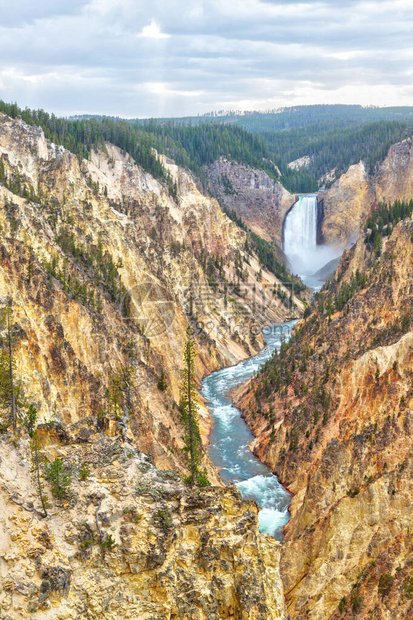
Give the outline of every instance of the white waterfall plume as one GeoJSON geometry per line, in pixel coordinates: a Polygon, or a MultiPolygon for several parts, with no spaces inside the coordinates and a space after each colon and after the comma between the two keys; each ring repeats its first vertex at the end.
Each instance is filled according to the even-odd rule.
{"type": "Polygon", "coordinates": [[[299,198],[287,215],[284,226],[284,251],[289,261],[292,272],[299,275],[310,275],[314,273],[331,260],[342,253],[338,250],[325,245],[317,245],[317,195],[306,195],[299,198]]]}

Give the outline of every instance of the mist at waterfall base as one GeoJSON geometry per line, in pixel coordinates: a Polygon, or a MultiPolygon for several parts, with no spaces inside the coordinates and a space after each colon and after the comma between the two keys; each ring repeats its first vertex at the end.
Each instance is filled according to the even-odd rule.
{"type": "Polygon", "coordinates": [[[245,499],[253,499],[261,508],[259,515],[259,531],[269,534],[278,540],[282,540],[282,528],[287,522],[289,518],[288,508],[290,504],[290,495],[267,466],[261,463],[248,448],[254,437],[242,418],[239,410],[232,403],[229,394],[232,389],[251,378],[272,355],[275,349],[279,350],[282,342],[291,334],[291,330],[296,320],[279,326],[274,326],[265,330],[266,346],[258,355],[241,362],[237,365],[217,371],[204,379],[202,393],[206,400],[212,421],[209,449],[209,455],[214,463],[220,470],[221,477],[225,483],[234,482],[245,499]]]}
{"type": "Polygon", "coordinates": [[[300,276],[306,284],[314,288],[319,288],[322,284],[314,274],[332,260],[340,256],[342,251],[325,245],[317,245],[317,195],[300,196],[299,200],[295,203],[286,218],[284,228],[284,251],[290,264],[291,271],[295,274],[300,276]]]}

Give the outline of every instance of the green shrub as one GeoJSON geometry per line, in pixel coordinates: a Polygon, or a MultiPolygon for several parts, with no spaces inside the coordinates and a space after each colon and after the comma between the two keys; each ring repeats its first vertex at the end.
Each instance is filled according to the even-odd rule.
{"type": "Polygon", "coordinates": [[[197,474],[196,479],[197,485],[201,488],[203,488],[211,486],[211,484],[205,472],[200,470],[197,474]]]}
{"type": "Polygon", "coordinates": [[[93,545],[94,542],[93,539],[85,539],[80,543],[80,547],[81,549],[85,549],[93,545]]]}
{"type": "Polygon", "coordinates": [[[160,509],[156,511],[154,515],[154,519],[157,523],[160,528],[165,531],[169,530],[172,526],[173,522],[172,521],[172,517],[171,513],[168,508],[163,508],[165,509],[160,509]]]}
{"type": "Polygon", "coordinates": [[[359,588],[356,588],[351,595],[350,600],[351,608],[353,613],[357,613],[361,608],[362,604],[362,597],[359,592],[359,588]]]}
{"type": "Polygon", "coordinates": [[[379,582],[378,585],[378,592],[382,599],[386,596],[387,596],[391,589],[393,584],[394,579],[390,573],[386,573],[386,574],[380,576],[379,582]]]}
{"type": "Polygon", "coordinates": [[[407,579],[408,580],[404,582],[403,587],[404,592],[405,596],[409,597],[409,598],[413,597],[413,576],[411,576],[411,577],[407,579]]]}
{"type": "Polygon", "coordinates": [[[89,467],[86,463],[83,463],[79,472],[79,476],[81,480],[86,480],[90,474],[91,472],[90,468],[89,467]]]}
{"type": "Polygon", "coordinates": [[[59,499],[67,498],[70,492],[71,481],[71,477],[69,473],[67,473],[62,461],[58,458],[57,458],[46,467],[46,476],[50,482],[52,494],[59,499]]]}
{"type": "Polygon", "coordinates": [[[157,386],[160,391],[166,391],[168,387],[168,385],[164,371],[162,370],[157,382],[157,386]]]}
{"type": "Polygon", "coordinates": [[[100,542],[100,546],[103,553],[104,554],[108,551],[113,551],[117,544],[110,533],[100,542]]]}

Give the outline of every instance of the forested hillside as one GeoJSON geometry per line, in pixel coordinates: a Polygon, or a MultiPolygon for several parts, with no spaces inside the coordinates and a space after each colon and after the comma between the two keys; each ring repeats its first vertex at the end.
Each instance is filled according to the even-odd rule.
{"type": "Polygon", "coordinates": [[[285,188],[294,193],[318,191],[321,177],[335,169],[330,182],[347,170],[349,166],[363,160],[371,172],[384,159],[390,146],[413,134],[413,107],[365,108],[355,105],[315,105],[286,108],[278,112],[220,113],[180,120],[177,122],[194,124],[205,123],[229,124],[241,127],[259,136],[269,149],[270,156],[282,173],[281,180],[285,188]],[[308,155],[311,159],[309,165],[298,170],[289,170],[287,163],[308,155]]]}
{"type": "Polygon", "coordinates": [[[211,164],[221,157],[265,171],[273,180],[280,180],[286,189],[293,193],[318,191],[323,176],[332,173],[323,183],[328,186],[352,165],[363,159],[370,172],[383,161],[391,145],[413,135],[413,108],[363,108],[359,106],[301,106],[285,109],[279,112],[214,114],[177,119],[124,120],[116,118],[84,116],[70,120],[50,115],[42,110],[20,110],[17,105],[0,102],[0,111],[14,117],[20,115],[27,123],[41,126],[47,137],[57,144],[61,144],[81,158],[88,157],[91,150],[109,141],[127,152],[146,170],[158,178],[164,178],[168,182],[171,195],[176,191],[168,174],[156,156],[153,149],[174,159],[178,165],[188,168],[205,184],[203,167],[211,164]],[[309,164],[298,169],[290,169],[287,164],[304,156],[310,156],[309,164]]]}
{"type": "MultiPolygon", "coordinates": [[[[176,126],[190,127],[193,135],[197,134],[199,126],[221,124],[239,127],[258,136],[268,149],[268,156],[277,165],[282,174],[281,180],[284,186],[293,193],[317,191],[322,177],[334,169],[330,182],[347,170],[349,166],[363,160],[371,172],[384,159],[390,146],[413,134],[413,107],[369,108],[353,105],[315,105],[286,108],[278,112],[212,113],[204,116],[174,119],[175,132],[184,131],[176,126]],[[289,170],[287,163],[308,155],[311,159],[309,165],[298,170],[289,170]]],[[[158,119],[156,123],[168,127],[172,122],[167,119],[158,119]]],[[[146,127],[145,121],[135,121],[146,127]]],[[[243,163],[252,163],[244,159],[243,163]]]]}
{"type": "MultiPolygon", "coordinates": [[[[242,127],[254,133],[272,132],[297,127],[303,127],[322,122],[330,124],[337,122],[372,122],[381,120],[394,121],[413,119],[413,107],[363,107],[359,105],[337,105],[314,105],[290,107],[266,112],[253,111],[249,112],[229,111],[210,112],[201,116],[182,117],[173,119],[177,123],[194,125],[209,122],[228,122],[242,127]]],[[[90,114],[74,118],[91,118],[90,114]]],[[[159,122],[165,122],[172,119],[160,118],[159,122]]],[[[146,122],[141,119],[135,119],[131,122],[146,122]]]]}
{"type": "Polygon", "coordinates": [[[51,141],[64,147],[77,155],[79,159],[88,158],[92,149],[105,148],[105,141],[111,142],[131,155],[136,162],[158,179],[165,178],[168,182],[172,196],[176,190],[169,175],[152,149],[174,158],[177,164],[188,168],[203,181],[203,166],[212,163],[221,156],[264,170],[273,178],[278,179],[277,169],[270,160],[270,154],[268,148],[260,138],[240,127],[207,123],[196,126],[188,126],[171,122],[161,123],[151,120],[143,124],[138,122],[132,123],[121,119],[102,117],[80,118],[71,120],[57,117],[42,110],[21,109],[15,104],[8,104],[0,101],[0,111],[14,118],[20,115],[27,124],[40,126],[51,141]]]}
{"type": "Polygon", "coordinates": [[[413,135],[413,121],[377,121],[365,124],[352,121],[321,123],[288,129],[273,133],[268,132],[262,135],[282,172],[282,182],[290,191],[297,192],[318,191],[321,177],[335,169],[331,181],[337,178],[353,164],[364,161],[369,171],[373,172],[376,165],[383,161],[391,145],[413,135]],[[287,167],[288,163],[306,155],[311,158],[308,166],[299,170],[292,170],[287,167]]]}

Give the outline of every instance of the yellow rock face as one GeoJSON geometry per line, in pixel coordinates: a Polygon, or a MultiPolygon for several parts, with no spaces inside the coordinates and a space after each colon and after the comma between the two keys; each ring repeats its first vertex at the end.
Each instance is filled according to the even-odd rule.
{"type": "Polygon", "coordinates": [[[319,193],[319,200],[324,212],[324,217],[322,225],[322,234],[326,243],[340,248],[344,248],[357,239],[364,221],[375,202],[384,202],[391,204],[398,200],[410,200],[413,195],[413,139],[409,138],[391,147],[386,158],[375,174],[369,174],[363,162],[349,167],[348,171],[335,182],[328,191],[319,193]]]}
{"type": "Polygon", "coordinates": [[[324,217],[322,225],[322,232],[323,238],[326,243],[335,247],[343,248],[350,243],[357,239],[365,218],[368,213],[375,198],[374,190],[364,164],[360,162],[359,164],[351,166],[332,186],[327,192],[322,192],[319,197],[324,213],[324,217]]]}
{"type": "MultiPolygon", "coordinates": [[[[197,380],[218,367],[236,362],[259,350],[263,344],[261,327],[291,314],[273,295],[274,276],[265,272],[258,278],[260,266],[253,256],[244,265],[245,281],[238,294],[232,292],[231,282],[235,282],[236,260],[244,260],[245,233],[225,216],[216,201],[201,194],[192,175],[163,159],[178,187],[178,199],[173,201],[165,186],[133,163],[130,157],[109,143],[105,153],[92,153],[90,160],[79,162],[73,154],[45,140],[42,130],[0,115],[0,154],[8,181],[0,189],[1,260],[0,265],[0,299],[12,298],[15,327],[17,331],[16,374],[21,379],[27,398],[36,404],[41,420],[71,423],[108,409],[108,380],[121,367],[133,368],[133,404],[128,432],[140,448],[151,454],[160,467],[182,467],[180,422],[175,403],[179,401],[180,370],[187,326],[191,324],[197,344],[197,380]],[[163,371],[168,387],[165,393],[158,390],[157,381],[163,371]],[[222,277],[215,287],[219,267],[222,277]]],[[[122,431],[113,415],[107,431],[112,435],[122,431]]],[[[201,423],[205,440],[210,425],[204,408],[201,423]]],[[[212,465],[205,463],[213,477],[212,465]]]]}
{"type": "Polygon", "coordinates": [[[191,492],[174,472],[161,472],[153,466],[145,455],[137,453],[131,444],[111,439],[103,434],[90,433],[87,443],[78,444],[75,438],[80,429],[72,426],[63,444],[49,437],[43,453],[51,458],[56,452],[72,473],[71,491],[68,500],[52,500],[47,517],[42,519],[32,510],[41,507],[29,474],[30,461],[27,440],[21,439],[17,449],[5,438],[0,439],[0,457],[2,461],[0,492],[0,605],[5,618],[62,619],[89,618],[111,620],[131,618],[142,620],[214,620],[229,618],[244,620],[280,620],[285,618],[281,583],[279,575],[279,543],[257,532],[257,507],[252,502],[244,502],[235,487],[224,489],[213,487],[203,491],[191,492]],[[80,469],[87,464],[90,473],[84,481],[80,477],[80,469]]]}
{"type": "Polygon", "coordinates": [[[383,254],[377,258],[361,238],[344,256],[329,290],[322,293],[317,307],[300,329],[300,336],[281,359],[278,369],[285,382],[275,394],[276,374],[266,377],[271,386],[270,397],[265,397],[265,377],[243,387],[241,401],[246,419],[256,436],[253,450],[269,464],[294,494],[282,552],[281,569],[288,613],[291,618],[318,620],[348,618],[403,619],[413,617],[413,552],[412,533],[413,469],[412,410],[413,378],[413,222],[410,218],[396,225],[391,236],[384,240],[383,254]],[[357,272],[365,277],[354,289],[340,308],[330,306],[352,283],[357,272]],[[257,393],[264,416],[257,413],[257,393]]]}
{"type": "MultiPolygon", "coordinates": [[[[38,435],[43,457],[62,459],[73,480],[68,498],[53,500],[42,466],[41,477],[50,501],[47,518],[42,518],[27,436],[0,435],[0,603],[3,620],[34,618],[41,620],[97,619],[182,620],[277,620],[285,617],[279,566],[280,546],[271,538],[257,533],[257,505],[243,501],[235,488],[211,487],[201,492],[189,491],[175,471],[185,472],[182,431],[178,406],[183,351],[188,323],[192,328],[197,347],[196,377],[199,382],[206,373],[249,356],[263,347],[262,326],[292,315],[273,294],[276,278],[261,268],[255,256],[245,256],[245,233],[225,216],[216,201],[201,194],[192,175],[163,159],[177,185],[178,200],[173,200],[164,185],[135,165],[127,155],[108,143],[105,153],[94,153],[80,164],[75,156],[45,140],[42,131],[0,115],[0,154],[7,178],[0,188],[0,307],[12,299],[15,375],[27,401],[37,406],[40,424],[38,435]],[[117,404],[120,371],[127,371],[127,412],[117,404]],[[233,290],[241,266],[243,274],[239,290],[233,290]],[[167,390],[158,388],[162,376],[167,390]]],[[[205,454],[202,463],[212,483],[220,484],[215,468],[205,454]]],[[[209,422],[206,408],[202,406],[200,423],[203,442],[207,441],[209,422]]]]}

